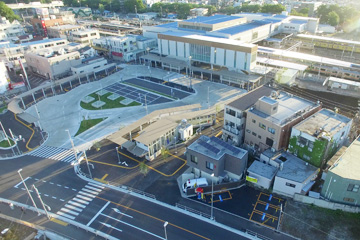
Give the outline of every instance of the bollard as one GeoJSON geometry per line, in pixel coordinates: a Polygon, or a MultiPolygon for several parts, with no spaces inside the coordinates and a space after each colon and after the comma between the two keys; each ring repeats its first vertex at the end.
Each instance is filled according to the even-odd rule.
{"type": "Polygon", "coordinates": [[[270,202],[272,198],[272,194],[270,194],[269,199],[270,202]]]}
{"type": "Polygon", "coordinates": [[[269,205],[269,203],[267,203],[265,209],[267,212],[269,205]]]}
{"type": "Polygon", "coordinates": [[[261,219],[263,222],[265,219],[266,214],[264,212],[261,219]]]}
{"type": "Polygon", "coordinates": [[[220,202],[223,202],[223,200],[220,194],[219,196],[220,202]]]}

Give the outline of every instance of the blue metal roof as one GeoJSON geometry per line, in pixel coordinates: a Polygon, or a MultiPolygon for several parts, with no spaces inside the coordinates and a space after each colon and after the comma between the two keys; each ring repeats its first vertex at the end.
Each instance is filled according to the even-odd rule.
{"type": "Polygon", "coordinates": [[[176,28],[177,30],[178,26],[178,23],[176,22],[171,22],[169,23],[164,24],[160,25],[155,26],[157,27],[168,28],[176,28]]]}
{"type": "Polygon", "coordinates": [[[81,44],[79,43],[71,42],[67,44],[70,46],[77,46],[81,44]]]}
{"type": "Polygon", "coordinates": [[[277,23],[282,21],[284,19],[272,18],[264,18],[266,19],[262,19],[262,21],[266,21],[270,23],[277,23]]]}
{"type": "Polygon", "coordinates": [[[272,16],[275,18],[285,19],[289,17],[290,16],[285,15],[281,15],[280,14],[272,16]]]}
{"type": "Polygon", "coordinates": [[[233,20],[237,19],[241,19],[243,17],[225,15],[214,15],[209,17],[201,16],[192,19],[186,20],[183,21],[185,22],[193,22],[209,24],[215,24],[219,23],[233,20]]]}
{"type": "Polygon", "coordinates": [[[223,29],[218,30],[213,32],[223,33],[233,35],[246,31],[250,30],[254,28],[268,24],[270,23],[263,21],[254,21],[252,22],[235,26],[223,29]]]}

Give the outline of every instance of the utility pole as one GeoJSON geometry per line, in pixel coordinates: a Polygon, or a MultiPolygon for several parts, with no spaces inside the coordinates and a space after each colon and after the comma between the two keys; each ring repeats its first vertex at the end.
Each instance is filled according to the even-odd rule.
{"type": "Polygon", "coordinates": [[[38,213],[38,217],[39,216],[41,215],[37,207],[36,203],[35,203],[33,198],[32,197],[26,184],[21,174],[22,169],[20,169],[19,168],[18,173],[25,188],[34,206],[38,213]]]}
{"type": "MultiPolygon", "coordinates": [[[[36,185],[32,185],[35,190],[40,201],[46,214],[48,219],[50,220],[51,219],[45,206],[47,206],[46,203],[45,205],[40,195],[38,189],[34,186],[36,185]]],[[[49,205],[48,207],[50,208],[49,205]]]]}
{"type": "MultiPolygon", "coordinates": [[[[9,145],[9,147],[11,147],[11,143],[8,136],[7,135],[1,122],[0,120],[0,125],[7,140],[9,145]]],[[[13,148],[11,148],[14,155],[15,155],[15,152],[13,148]]]]}
{"type": "Polygon", "coordinates": [[[70,133],[68,129],[64,130],[68,132],[68,134],[72,147],[75,157],[75,160],[79,160],[77,159],[77,155],[73,140],[72,139],[70,133]]]}

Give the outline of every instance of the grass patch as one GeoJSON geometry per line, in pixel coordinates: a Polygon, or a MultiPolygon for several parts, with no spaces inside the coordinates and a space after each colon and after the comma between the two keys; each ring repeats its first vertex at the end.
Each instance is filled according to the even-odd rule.
{"type": "Polygon", "coordinates": [[[122,82],[122,84],[124,84],[135,87],[140,89],[144,89],[143,90],[158,94],[159,95],[161,95],[172,99],[177,100],[177,98],[175,98],[169,95],[159,92],[143,87],[139,86],[138,85],[126,82],[122,82]]]}
{"type": "Polygon", "coordinates": [[[107,98],[109,96],[113,94],[113,93],[110,92],[103,95],[104,96],[99,96],[95,93],[90,94],[91,97],[95,98],[95,100],[89,103],[85,103],[81,101],[80,104],[81,107],[88,110],[96,110],[107,109],[120,108],[124,107],[137,106],[141,105],[141,104],[135,101],[131,102],[130,104],[126,105],[121,104],[120,101],[121,101],[126,98],[121,96],[115,100],[111,100],[107,98]],[[94,102],[99,100],[105,102],[106,104],[100,108],[96,108],[91,105],[94,102]]]}
{"type": "MultiPolygon", "coordinates": [[[[10,146],[7,140],[4,140],[0,142],[0,147],[7,148],[5,147],[10,147],[10,146]]],[[[12,147],[15,143],[13,140],[9,139],[11,144],[12,147]]]]}
{"type": "Polygon", "coordinates": [[[104,120],[103,118],[98,118],[100,119],[93,119],[83,120],[81,123],[80,127],[78,131],[75,135],[76,136],[87,130],[96,125],[104,120]]]}
{"type": "Polygon", "coordinates": [[[2,106],[4,107],[0,107],[0,113],[3,113],[7,108],[7,106],[2,106]]]}

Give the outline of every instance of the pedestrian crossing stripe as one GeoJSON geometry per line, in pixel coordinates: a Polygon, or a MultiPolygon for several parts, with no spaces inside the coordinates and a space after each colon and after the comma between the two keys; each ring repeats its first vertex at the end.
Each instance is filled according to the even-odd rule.
{"type": "Polygon", "coordinates": [[[34,151],[29,153],[29,155],[38,157],[50,159],[58,161],[67,162],[73,162],[71,161],[75,160],[75,156],[73,150],[69,149],[55,147],[49,146],[43,146],[34,151]]]}
{"type": "Polygon", "coordinates": [[[83,210],[104,188],[104,186],[92,183],[89,182],[89,183],[82,188],[77,194],[77,195],[67,202],[57,213],[58,214],[69,219],[74,220],[83,210]]]}

